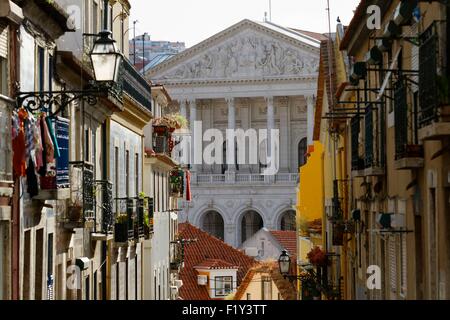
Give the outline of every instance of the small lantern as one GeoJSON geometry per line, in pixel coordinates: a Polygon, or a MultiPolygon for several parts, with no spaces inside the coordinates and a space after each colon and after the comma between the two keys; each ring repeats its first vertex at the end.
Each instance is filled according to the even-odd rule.
{"type": "Polygon", "coordinates": [[[91,53],[91,59],[96,81],[101,82],[118,82],[119,69],[124,56],[120,53],[117,49],[115,42],[112,38],[112,33],[109,31],[103,31],[99,33],[99,39],[96,40],[93,46],[91,53]]]}
{"type": "Polygon", "coordinates": [[[279,258],[278,262],[281,275],[286,276],[289,274],[290,268],[291,260],[288,254],[287,255],[287,251],[283,250],[282,253],[279,258]]]}

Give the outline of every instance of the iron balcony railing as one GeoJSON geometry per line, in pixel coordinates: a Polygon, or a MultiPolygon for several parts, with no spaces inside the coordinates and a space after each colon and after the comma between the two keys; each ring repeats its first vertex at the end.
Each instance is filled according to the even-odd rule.
{"type": "Polygon", "coordinates": [[[112,184],[108,181],[100,180],[95,181],[96,197],[97,198],[101,199],[101,203],[98,205],[96,205],[96,209],[101,211],[100,215],[96,214],[97,218],[99,215],[101,218],[101,232],[105,234],[111,233],[113,232],[114,220],[113,203],[112,188],[112,184]]]}
{"type": "Polygon", "coordinates": [[[95,195],[94,172],[94,167],[92,164],[82,161],[70,163],[71,169],[71,203],[69,207],[67,219],[71,222],[95,220],[95,195]]]}
{"type": "Polygon", "coordinates": [[[123,61],[123,67],[124,71],[123,76],[123,91],[149,111],[152,111],[152,106],[151,87],[145,79],[133,66],[128,59],[125,58],[123,61]]]}
{"type": "Polygon", "coordinates": [[[408,106],[406,79],[400,78],[394,85],[394,104],[395,110],[394,114],[395,130],[395,140],[396,160],[397,160],[409,157],[423,157],[423,148],[418,143],[417,105],[414,100],[411,107],[408,106]]]}
{"type": "Polygon", "coordinates": [[[431,123],[440,121],[442,108],[441,107],[450,103],[449,92],[449,82],[447,77],[445,76],[447,67],[444,67],[443,63],[445,60],[444,55],[440,53],[440,48],[438,28],[438,22],[431,25],[427,30],[420,35],[419,62],[419,94],[420,108],[419,125],[421,128],[431,124],[431,123]]]}
{"type": "Polygon", "coordinates": [[[92,164],[85,162],[71,162],[71,203],[67,211],[66,222],[77,223],[84,223],[87,221],[95,221],[94,232],[111,233],[114,222],[112,191],[112,185],[109,181],[99,180],[94,180],[94,168],[92,164]],[[101,226],[98,231],[97,224],[101,226]]]}
{"type": "Polygon", "coordinates": [[[360,128],[360,116],[356,116],[351,119],[351,148],[352,166],[352,170],[355,171],[364,169],[364,160],[361,158],[359,149],[360,143],[359,144],[360,128]]]}

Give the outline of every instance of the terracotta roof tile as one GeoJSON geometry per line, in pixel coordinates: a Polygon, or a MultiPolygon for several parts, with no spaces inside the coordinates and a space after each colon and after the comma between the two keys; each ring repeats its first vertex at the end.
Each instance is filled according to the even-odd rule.
{"type": "Polygon", "coordinates": [[[220,260],[230,265],[238,267],[237,276],[237,284],[239,285],[249,269],[257,263],[254,259],[246,255],[242,252],[228,245],[222,241],[199,229],[187,223],[179,224],[179,234],[182,239],[197,239],[197,241],[185,245],[184,254],[184,267],[180,273],[180,278],[183,282],[183,286],[180,289],[180,297],[185,300],[211,300],[208,293],[206,286],[199,286],[197,282],[198,280],[198,274],[195,267],[200,265],[207,260],[220,260]]]}
{"type": "Polygon", "coordinates": [[[296,255],[297,253],[297,240],[296,231],[270,231],[270,232],[275,239],[287,250],[290,255],[296,255]]]}
{"type": "Polygon", "coordinates": [[[193,268],[197,269],[238,269],[239,267],[220,259],[208,259],[197,265],[193,268]]]}

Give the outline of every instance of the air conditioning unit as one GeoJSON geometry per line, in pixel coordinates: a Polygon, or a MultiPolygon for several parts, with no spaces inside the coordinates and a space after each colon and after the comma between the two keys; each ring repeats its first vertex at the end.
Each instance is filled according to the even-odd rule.
{"type": "Polygon", "coordinates": [[[258,248],[254,247],[249,247],[245,248],[245,254],[250,257],[257,257],[259,255],[258,248]]]}
{"type": "Polygon", "coordinates": [[[405,228],[406,226],[405,215],[401,214],[384,213],[380,213],[378,216],[377,222],[379,223],[383,230],[384,229],[398,229],[405,228]]]}
{"type": "Polygon", "coordinates": [[[392,38],[397,36],[400,32],[401,31],[399,26],[393,21],[391,20],[386,26],[384,32],[382,36],[384,38],[392,38]]]}
{"type": "Polygon", "coordinates": [[[376,43],[377,43],[377,46],[380,51],[385,52],[390,50],[392,46],[392,41],[390,39],[386,39],[385,38],[381,39],[378,39],[376,43]]]}
{"type": "Polygon", "coordinates": [[[397,7],[395,12],[393,21],[394,21],[396,25],[400,26],[406,24],[412,19],[414,11],[418,5],[418,0],[403,0],[397,7]]]}
{"type": "Polygon", "coordinates": [[[360,79],[365,79],[367,74],[367,70],[366,63],[364,62],[357,62],[353,64],[352,69],[350,75],[350,81],[352,84],[353,85],[357,85],[360,79]]]}
{"type": "Polygon", "coordinates": [[[198,285],[202,286],[206,286],[208,281],[208,277],[205,275],[198,275],[198,285]]]}
{"type": "Polygon", "coordinates": [[[175,280],[175,285],[179,290],[183,285],[183,281],[181,280],[175,280]]]}
{"type": "Polygon", "coordinates": [[[382,61],[382,57],[383,59],[382,53],[378,47],[376,46],[374,46],[367,52],[365,60],[367,64],[372,65],[380,64],[382,61]]]}

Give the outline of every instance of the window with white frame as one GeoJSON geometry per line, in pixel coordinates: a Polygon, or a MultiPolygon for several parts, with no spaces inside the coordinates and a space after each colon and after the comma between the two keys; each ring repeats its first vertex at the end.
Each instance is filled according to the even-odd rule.
{"type": "Polygon", "coordinates": [[[271,278],[267,276],[263,276],[261,280],[262,282],[262,286],[261,291],[262,289],[262,296],[261,294],[262,300],[272,300],[272,282],[271,278]]]}
{"type": "Polygon", "coordinates": [[[222,277],[215,277],[215,295],[218,296],[226,296],[232,293],[233,287],[233,277],[229,276],[224,276],[222,277]]]}

